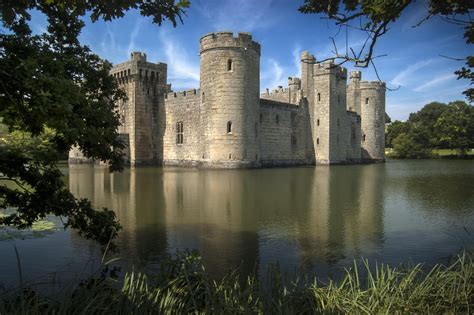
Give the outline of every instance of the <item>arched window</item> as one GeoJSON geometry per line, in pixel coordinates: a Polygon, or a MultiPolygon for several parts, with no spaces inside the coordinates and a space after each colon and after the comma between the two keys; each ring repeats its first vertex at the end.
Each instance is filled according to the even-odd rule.
{"type": "Polygon", "coordinates": [[[366,98],[365,100],[365,104],[369,104],[369,98],[366,98]]]}
{"type": "Polygon", "coordinates": [[[365,142],[366,136],[364,133],[363,138],[364,143],[365,142]]]}
{"type": "Polygon", "coordinates": [[[232,133],[232,123],[233,122],[229,121],[227,123],[227,132],[228,134],[232,133]]]}
{"type": "Polygon", "coordinates": [[[320,120],[318,118],[317,120],[317,126],[321,125],[320,124],[320,120]]]}
{"type": "Polygon", "coordinates": [[[183,122],[177,122],[176,127],[176,133],[177,131],[176,139],[176,143],[179,144],[183,144],[184,142],[183,126],[183,122]]]}
{"type": "Polygon", "coordinates": [[[202,103],[205,103],[205,94],[206,93],[202,92],[202,99],[201,97],[202,103]]]}
{"type": "Polygon", "coordinates": [[[227,64],[227,71],[232,71],[233,69],[233,63],[232,59],[228,59],[227,64]]]}
{"type": "Polygon", "coordinates": [[[319,92],[317,95],[317,100],[320,101],[321,101],[321,95],[319,92]]]}
{"type": "Polygon", "coordinates": [[[319,145],[319,138],[317,138],[317,145],[319,145]]]}

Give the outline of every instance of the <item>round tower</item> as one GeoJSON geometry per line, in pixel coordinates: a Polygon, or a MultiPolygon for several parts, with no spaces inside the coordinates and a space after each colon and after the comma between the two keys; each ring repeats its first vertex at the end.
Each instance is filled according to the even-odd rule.
{"type": "Polygon", "coordinates": [[[260,97],[259,78],[260,45],[252,40],[251,34],[239,33],[236,38],[231,31],[205,34],[200,41],[200,76],[201,98],[202,144],[202,160],[204,165],[226,167],[254,167],[260,165],[259,134],[259,101],[260,97]]]}
{"type": "Polygon", "coordinates": [[[361,139],[362,159],[378,161],[385,161],[385,83],[375,81],[377,82],[360,81],[360,98],[361,132],[361,139]]]}

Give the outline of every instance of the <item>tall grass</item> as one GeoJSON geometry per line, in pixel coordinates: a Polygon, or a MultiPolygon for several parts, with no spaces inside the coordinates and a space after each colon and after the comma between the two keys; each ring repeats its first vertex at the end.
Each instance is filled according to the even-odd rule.
{"type": "Polygon", "coordinates": [[[454,261],[447,265],[437,265],[427,272],[419,265],[406,269],[390,267],[381,263],[371,268],[366,260],[356,261],[340,281],[321,284],[315,279],[295,278],[290,281],[285,280],[278,267],[269,267],[266,284],[251,275],[244,282],[238,272],[228,273],[222,280],[212,280],[196,255],[180,255],[161,264],[161,270],[154,277],[135,272],[128,273],[120,286],[110,278],[92,279],[66,292],[60,300],[42,297],[30,289],[0,297],[0,314],[100,314],[104,313],[135,314],[172,314],[195,313],[231,314],[240,313],[297,314],[322,313],[332,314],[345,313],[369,314],[456,313],[468,314],[473,312],[474,302],[474,265],[471,255],[463,253],[454,261]]]}

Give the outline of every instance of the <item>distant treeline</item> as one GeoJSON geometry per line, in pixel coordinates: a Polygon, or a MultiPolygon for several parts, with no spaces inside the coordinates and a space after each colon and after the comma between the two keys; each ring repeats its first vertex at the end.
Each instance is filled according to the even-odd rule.
{"type": "Polygon", "coordinates": [[[459,156],[463,156],[467,155],[469,150],[474,147],[474,106],[469,105],[463,101],[455,101],[448,104],[436,102],[433,102],[426,105],[418,112],[410,114],[408,121],[404,122],[396,120],[387,126],[386,133],[386,147],[394,149],[390,156],[397,158],[427,158],[432,156],[435,149],[447,149],[456,150],[459,156]]]}

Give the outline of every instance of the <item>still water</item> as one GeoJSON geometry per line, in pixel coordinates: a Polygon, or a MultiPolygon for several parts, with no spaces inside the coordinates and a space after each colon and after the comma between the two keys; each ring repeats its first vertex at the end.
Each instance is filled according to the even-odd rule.
{"type": "MultiPolygon", "coordinates": [[[[78,197],[89,198],[96,207],[107,207],[115,210],[123,228],[118,242],[121,270],[133,268],[153,272],[164,255],[173,254],[178,250],[197,249],[208,271],[216,278],[239,266],[244,273],[255,271],[262,273],[269,263],[278,263],[286,272],[302,271],[322,277],[338,277],[354,258],[365,257],[371,260],[391,264],[423,262],[428,265],[445,261],[465,247],[474,247],[474,161],[398,161],[390,160],[385,164],[346,166],[283,168],[251,170],[211,170],[147,168],[129,169],[119,174],[109,174],[107,169],[85,165],[65,167],[65,179],[73,193],[78,197]]],[[[37,282],[53,280],[59,282],[81,277],[97,270],[102,255],[94,243],[81,239],[74,231],[51,232],[43,237],[0,241],[0,284],[6,287],[18,284],[18,270],[14,247],[18,247],[24,280],[37,282]]]]}

